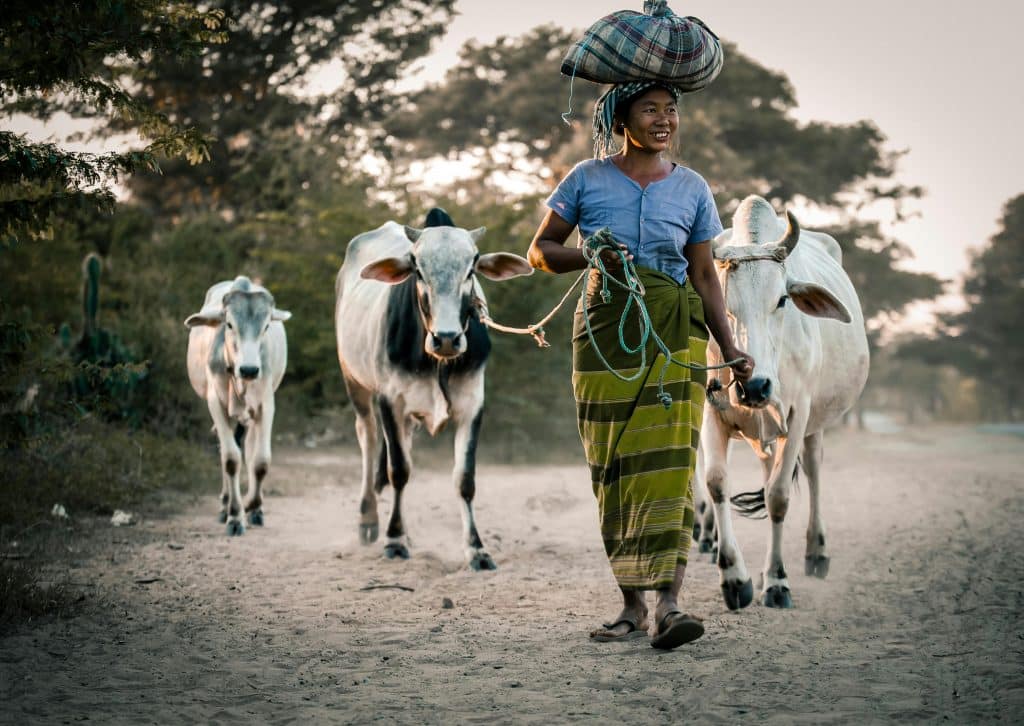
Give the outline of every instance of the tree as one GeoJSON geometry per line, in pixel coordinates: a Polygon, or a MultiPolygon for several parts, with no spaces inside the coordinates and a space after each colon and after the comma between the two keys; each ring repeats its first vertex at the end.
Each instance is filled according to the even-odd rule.
{"type": "Polygon", "coordinates": [[[423,55],[451,18],[454,0],[300,0],[284,3],[261,0],[215,0],[211,4],[226,16],[232,40],[184,63],[159,62],[137,68],[133,76],[139,97],[168,108],[169,118],[180,123],[201,125],[212,133],[211,162],[196,170],[181,164],[166,165],[162,176],[137,177],[132,184],[134,198],[156,212],[169,217],[211,210],[230,216],[284,210],[300,196],[311,179],[291,169],[296,144],[350,167],[372,143],[375,121],[389,110],[395,82],[414,60],[423,55]],[[328,81],[337,88],[323,89],[328,81]]]}
{"type": "Polygon", "coordinates": [[[194,126],[177,124],[156,104],[143,102],[125,90],[126,70],[149,63],[172,62],[198,56],[203,48],[226,39],[222,29],[223,14],[217,10],[201,11],[190,5],[159,0],[107,0],[100,2],[74,2],[70,0],[42,4],[25,0],[11,0],[4,5],[4,21],[0,28],[0,115],[27,113],[45,121],[61,111],[94,116],[138,132],[149,144],[142,149],[94,154],[69,152],[51,143],[34,143],[9,131],[0,131],[0,243],[9,244],[43,235],[56,216],[89,207],[111,208],[113,198],[109,184],[141,169],[158,170],[160,157],[182,156],[192,164],[209,157],[207,141],[194,126]]]}
{"type": "MultiPolygon", "coordinates": [[[[723,213],[728,213],[749,193],[759,193],[778,207],[799,198],[827,207],[849,207],[847,196],[856,193],[861,204],[888,198],[896,203],[921,195],[921,189],[894,184],[891,180],[899,154],[884,149],[885,137],[870,121],[844,125],[821,123],[800,124],[790,115],[797,102],[788,78],[757,63],[729,43],[725,43],[727,61],[718,79],[701,92],[684,96],[681,102],[681,154],[683,159],[710,179],[723,213]]],[[[561,57],[579,33],[543,25],[519,37],[501,37],[488,46],[470,41],[462,50],[458,64],[448,72],[443,82],[411,94],[385,125],[398,144],[391,152],[398,162],[435,155],[485,159],[480,176],[519,168],[541,182],[536,191],[557,180],[572,163],[590,155],[589,114],[601,88],[592,83],[560,77],[557,70],[561,57]],[[570,97],[571,84],[575,123],[568,127],[560,119],[570,97]]]]}
{"type": "Polygon", "coordinates": [[[1024,346],[1020,334],[1020,315],[1024,307],[1024,194],[1011,198],[1004,206],[999,230],[985,247],[973,254],[969,270],[964,280],[963,291],[967,306],[964,312],[944,316],[942,334],[921,350],[909,351],[921,355],[942,356],[966,374],[979,379],[979,388],[993,417],[1001,417],[1018,422],[1024,415],[1024,396],[1013,382],[1024,365],[1024,346]]]}

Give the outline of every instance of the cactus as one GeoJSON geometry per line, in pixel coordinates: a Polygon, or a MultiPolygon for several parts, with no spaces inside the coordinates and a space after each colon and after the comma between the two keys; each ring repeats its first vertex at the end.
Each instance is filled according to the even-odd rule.
{"type": "Polygon", "coordinates": [[[114,333],[99,326],[98,317],[102,260],[96,253],[90,253],[83,259],[82,329],[78,340],[73,343],[70,326],[65,322],[58,333],[58,341],[78,370],[69,384],[77,399],[85,399],[92,396],[107,413],[118,418],[131,417],[131,400],[134,389],[146,376],[146,365],[140,362],[130,348],[114,333]]]}

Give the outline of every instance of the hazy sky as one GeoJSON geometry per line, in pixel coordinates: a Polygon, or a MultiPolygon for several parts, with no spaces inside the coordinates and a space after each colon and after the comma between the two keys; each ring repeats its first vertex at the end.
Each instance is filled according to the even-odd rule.
{"type": "MultiPolygon", "coordinates": [[[[1024,21],[1024,3],[1017,0],[977,0],[967,3],[930,0],[860,0],[851,3],[828,0],[669,0],[676,14],[699,16],[720,36],[737,44],[741,51],[767,67],[786,73],[797,92],[798,119],[843,122],[872,119],[889,139],[888,148],[909,150],[899,166],[898,181],[927,188],[927,196],[916,206],[922,217],[892,228],[891,232],[915,251],[916,259],[910,266],[951,278],[959,277],[967,265],[966,248],[981,246],[996,231],[1004,202],[1024,191],[1024,69],[1020,36],[1024,21]]],[[[642,10],[643,0],[458,0],[458,16],[424,73],[434,80],[456,61],[458,48],[470,38],[488,42],[500,35],[517,35],[545,22],[581,29],[609,12],[622,9],[642,10]]]]}

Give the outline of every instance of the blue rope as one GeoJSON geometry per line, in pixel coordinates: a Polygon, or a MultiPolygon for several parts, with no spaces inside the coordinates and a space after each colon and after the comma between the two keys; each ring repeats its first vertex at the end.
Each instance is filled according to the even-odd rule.
{"type": "Polygon", "coordinates": [[[637,372],[631,376],[626,376],[618,372],[602,353],[593,334],[588,313],[588,298],[586,285],[581,293],[582,311],[589,340],[604,367],[621,381],[630,382],[637,380],[644,374],[647,366],[647,343],[652,340],[664,359],[658,378],[658,399],[667,410],[673,402],[672,396],[664,390],[664,380],[670,365],[675,364],[694,371],[705,371],[727,368],[743,360],[738,359],[718,365],[709,366],[681,361],[672,357],[672,352],[655,330],[644,299],[646,292],[633,264],[628,258],[626,251],[619,247],[609,228],[604,227],[585,240],[582,250],[589,269],[597,269],[601,277],[601,298],[604,303],[610,302],[612,298],[609,282],[626,292],[627,299],[620,317],[618,328],[618,341],[621,349],[631,356],[640,353],[641,359],[637,372]],[[640,342],[633,348],[625,341],[625,329],[631,310],[635,306],[639,317],[640,331],[640,342]],[[607,271],[600,252],[608,248],[618,255],[622,268],[624,281],[620,281],[607,271]]]}

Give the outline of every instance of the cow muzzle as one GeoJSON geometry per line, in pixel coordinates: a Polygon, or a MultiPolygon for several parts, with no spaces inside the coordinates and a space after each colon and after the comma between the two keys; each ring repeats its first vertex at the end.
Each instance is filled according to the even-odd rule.
{"type": "Polygon", "coordinates": [[[261,369],[257,366],[239,366],[238,371],[239,377],[247,381],[251,381],[257,379],[261,369]]]}
{"type": "Polygon", "coordinates": [[[450,359],[460,356],[466,349],[466,344],[465,335],[460,332],[434,332],[432,331],[427,339],[427,352],[436,357],[443,359],[450,359]]]}
{"type": "Polygon", "coordinates": [[[737,382],[737,388],[738,392],[737,396],[739,404],[751,408],[761,408],[765,407],[771,398],[773,386],[772,382],[769,378],[761,377],[756,377],[744,382],[737,382]]]}

